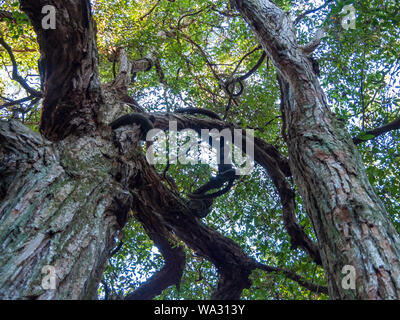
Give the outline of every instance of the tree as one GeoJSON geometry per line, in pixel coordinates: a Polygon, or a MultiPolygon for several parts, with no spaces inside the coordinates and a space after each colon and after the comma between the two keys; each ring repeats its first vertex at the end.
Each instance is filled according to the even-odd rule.
{"type": "MultiPolygon", "coordinates": [[[[25,98],[8,99],[2,105],[9,120],[0,122],[0,244],[0,297],[10,299],[93,299],[97,297],[100,281],[106,298],[115,293],[107,263],[127,243],[127,250],[144,239],[138,225],[163,255],[164,265],[137,288],[123,291],[124,299],[153,299],[168,288],[202,280],[212,289],[211,299],[239,299],[255,283],[267,292],[282,279],[289,279],[319,297],[327,295],[332,299],[398,299],[400,294],[400,239],[394,223],[398,217],[388,212],[368,178],[360,152],[366,141],[373,145],[381,137],[386,148],[392,144],[380,136],[388,132],[395,143],[399,121],[394,113],[384,119],[384,125],[366,131],[375,119],[368,113],[385,114],[376,106],[379,98],[392,108],[399,104],[384,92],[392,85],[378,76],[396,78],[398,60],[390,49],[375,54],[376,46],[366,40],[368,35],[397,33],[399,28],[388,22],[398,18],[391,3],[368,5],[382,11],[377,24],[365,3],[356,4],[359,15],[371,25],[371,30],[349,32],[353,37],[362,36],[361,83],[358,92],[360,106],[355,115],[362,127],[350,126],[353,139],[338,117],[338,113],[350,114],[347,96],[338,97],[329,85],[340,78],[324,77],[327,95],[319,80],[334,64],[319,64],[311,55],[319,53],[321,62],[335,45],[348,50],[340,33],[343,3],[328,1],[321,6],[304,11],[294,20],[290,14],[300,2],[291,8],[286,1],[250,0],[179,2],[172,1],[140,2],[135,9],[126,1],[84,1],[20,0],[20,13],[11,2],[5,3],[0,18],[10,28],[8,38],[1,36],[2,54],[11,62],[12,78],[28,93],[25,98]],[[264,170],[236,180],[234,193],[244,186],[260,186],[265,171],[271,182],[261,193],[274,189],[277,196],[269,198],[269,206],[281,205],[282,228],[269,216],[268,227],[278,234],[284,262],[293,260],[304,269],[266,263],[264,259],[250,255],[244,238],[225,227],[227,220],[235,227],[235,211],[227,197],[215,200],[213,216],[224,215],[226,220],[219,224],[220,232],[193,213],[208,210],[212,202],[200,201],[203,208],[196,207],[188,191],[193,185],[193,172],[202,173],[201,186],[210,174],[209,166],[152,165],[147,160],[141,143],[147,130],[153,127],[167,131],[174,120],[179,131],[209,129],[233,131],[242,128],[255,128],[254,161],[264,170]],[[19,72],[16,52],[7,42],[22,46],[24,35],[31,33],[29,24],[33,28],[40,51],[39,67],[40,85],[33,86],[19,72]],[[310,31],[320,23],[319,19],[307,19],[314,13],[323,13],[324,21],[312,39],[310,31]],[[34,121],[27,128],[26,121],[39,116],[35,106],[42,100],[39,127],[34,121]],[[44,27],[43,18],[51,19],[51,7],[55,13],[55,28],[44,27]],[[182,112],[175,105],[200,108],[203,114],[182,112]],[[186,266],[192,267],[199,279],[183,279],[186,266]],[[49,289],[42,283],[50,276],[55,276],[56,286],[49,289]],[[164,109],[152,101],[153,96],[163,97],[164,109]],[[320,45],[325,37],[332,42],[324,52],[320,45]],[[322,266],[326,279],[314,279],[322,266]],[[208,275],[204,275],[203,263],[211,263],[216,269],[206,268],[208,275]],[[375,65],[367,66],[367,57],[373,53],[375,65]],[[299,24],[308,31],[298,34],[296,28],[299,24]],[[201,263],[185,261],[191,255],[201,263]],[[134,89],[140,103],[131,97],[134,89]],[[381,66],[377,57],[385,57],[381,66]],[[336,101],[335,108],[327,101],[336,101]]],[[[257,206],[263,196],[257,195],[252,208],[244,206],[243,217],[253,217],[244,227],[261,226],[255,216],[264,217],[257,206]]],[[[396,177],[398,157],[392,150],[385,172],[396,177]]],[[[240,136],[242,153],[250,143],[244,134],[240,136]]],[[[253,233],[265,237],[254,241],[269,246],[264,233],[253,233]]],[[[342,56],[335,67],[344,69],[346,59],[342,56]]],[[[399,202],[394,196],[390,209],[398,208],[399,202]]],[[[35,68],[22,58],[27,71],[35,68]]],[[[388,40],[384,47],[399,46],[388,40]]],[[[167,152],[172,153],[173,145],[167,142],[167,152]]],[[[245,192],[235,199],[246,200],[245,192]]],[[[124,259],[133,254],[125,251],[124,259]]]]}

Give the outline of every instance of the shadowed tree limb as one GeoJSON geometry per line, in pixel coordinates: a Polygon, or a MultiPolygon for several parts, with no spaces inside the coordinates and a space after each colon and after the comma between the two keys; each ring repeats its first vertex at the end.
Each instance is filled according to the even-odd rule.
{"type": "Polygon", "coordinates": [[[397,119],[380,127],[370,130],[367,131],[358,136],[353,138],[353,142],[357,145],[367,141],[375,138],[388,132],[395,130],[400,129],[400,118],[397,119]],[[369,135],[374,137],[370,137],[367,139],[363,139],[363,136],[367,136],[369,135]]]}
{"type": "Polygon", "coordinates": [[[258,269],[273,273],[281,272],[286,276],[291,279],[306,287],[313,292],[326,292],[326,288],[314,287],[311,283],[292,272],[275,267],[266,266],[257,262],[251,258],[242,250],[240,246],[230,239],[225,237],[215,230],[207,226],[199,219],[192,215],[191,211],[185,204],[185,200],[177,196],[177,192],[173,192],[164,185],[160,176],[153,168],[149,166],[143,157],[143,164],[142,168],[143,172],[143,184],[140,188],[134,188],[131,193],[135,195],[134,207],[133,210],[138,213],[142,212],[152,213],[152,218],[157,217],[158,225],[163,225],[169,229],[173,230],[174,234],[182,240],[199,255],[206,258],[215,265],[220,276],[218,286],[212,295],[211,299],[239,299],[244,288],[248,288],[252,285],[249,276],[253,270],[258,269]]]}
{"type": "MultiPolygon", "coordinates": [[[[229,100],[227,105],[225,111],[223,119],[225,120],[228,115],[233,102],[237,105],[240,103],[236,99],[243,94],[244,90],[244,81],[255,73],[260,67],[264,61],[266,57],[266,52],[265,54],[264,50],[259,59],[255,65],[247,72],[243,76],[233,77],[238,68],[240,64],[243,60],[239,61],[239,62],[234,71],[227,81],[221,83],[221,80],[220,82],[223,88],[229,96],[229,100]],[[236,84],[239,84],[239,92],[235,93],[236,84]]],[[[257,51],[259,47],[258,47],[251,52],[257,51]]]]}
{"type": "Polygon", "coordinates": [[[2,10],[0,10],[0,21],[5,19],[9,19],[13,21],[17,21],[16,20],[13,16],[13,13],[8,11],[2,10]]]}
{"type": "Polygon", "coordinates": [[[163,256],[165,261],[165,265],[143,284],[133,292],[125,297],[125,300],[150,300],[161,294],[162,291],[174,284],[179,289],[180,284],[186,262],[185,253],[184,249],[180,246],[178,244],[173,234],[167,229],[158,215],[149,210],[143,208],[135,213],[135,217],[143,226],[146,232],[160,251],[163,256]]]}
{"type": "Polygon", "coordinates": [[[323,293],[327,295],[328,295],[328,291],[327,287],[318,285],[304,279],[300,276],[294,272],[285,268],[273,267],[259,263],[257,265],[257,269],[259,269],[267,272],[268,273],[273,273],[282,274],[289,279],[290,279],[296,282],[300,285],[309,290],[316,293],[323,293]]]}
{"type": "MultiPolygon", "coordinates": [[[[269,144],[261,139],[254,137],[254,160],[264,168],[266,169],[274,184],[277,190],[281,200],[285,227],[289,234],[291,239],[291,243],[293,248],[299,247],[305,250],[317,264],[321,264],[321,260],[318,247],[308,236],[298,222],[296,214],[295,194],[286,178],[290,176],[290,169],[287,161],[274,146],[269,144]]],[[[197,118],[193,116],[167,113],[168,114],[154,113],[154,127],[159,129],[168,130],[170,121],[176,121],[178,130],[188,129],[192,129],[198,132],[202,129],[216,129],[220,131],[227,129],[233,130],[241,128],[228,123],[224,121],[220,121],[213,119],[209,119],[197,118]]],[[[241,147],[243,152],[246,153],[246,137],[244,133],[242,144],[237,146],[241,147]]]]}
{"type": "MultiPolygon", "coordinates": [[[[295,193],[286,178],[290,173],[287,161],[279,152],[275,147],[258,138],[254,138],[254,160],[266,169],[276,188],[281,199],[284,225],[287,231],[290,236],[292,248],[299,247],[306,251],[315,262],[320,265],[321,261],[319,250],[317,246],[304,231],[297,219],[296,212],[295,193]]],[[[192,116],[186,115],[166,113],[152,113],[152,126],[159,129],[168,130],[171,121],[176,121],[178,130],[193,129],[199,133],[203,129],[216,129],[220,131],[227,129],[233,131],[241,128],[220,120],[197,118],[192,116]]],[[[246,143],[249,143],[246,135],[242,133],[242,140],[240,145],[238,141],[235,141],[244,153],[246,153],[246,143]]]]}
{"type": "Polygon", "coordinates": [[[238,70],[240,66],[246,58],[255,52],[261,49],[262,49],[262,48],[259,44],[256,48],[247,53],[240,59],[235,68],[233,72],[231,73],[235,75],[238,70]]]}
{"type": "Polygon", "coordinates": [[[15,105],[30,101],[36,99],[34,96],[30,96],[16,100],[12,100],[1,105],[0,104],[0,108],[10,107],[15,105]]]}

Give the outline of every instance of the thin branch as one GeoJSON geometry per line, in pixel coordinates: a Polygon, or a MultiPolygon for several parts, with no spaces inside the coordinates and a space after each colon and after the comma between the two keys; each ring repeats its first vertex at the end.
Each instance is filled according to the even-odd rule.
{"type": "Polygon", "coordinates": [[[235,74],[244,60],[250,55],[259,50],[263,48],[259,45],[258,46],[249,52],[244,55],[239,61],[234,70],[232,74],[235,74]]]}
{"type": "Polygon", "coordinates": [[[318,294],[323,293],[327,295],[328,295],[328,289],[327,287],[318,285],[306,280],[294,272],[283,268],[275,267],[270,266],[259,263],[255,264],[259,270],[260,269],[269,273],[280,273],[282,274],[289,279],[290,279],[296,282],[303,287],[311,291],[318,294]]]}
{"type": "Polygon", "coordinates": [[[30,102],[28,106],[24,107],[22,105],[19,107],[15,107],[12,109],[13,113],[20,113],[23,115],[27,114],[28,112],[32,110],[35,105],[42,99],[40,98],[34,97],[30,102]]]}
{"type": "Polygon", "coordinates": [[[242,80],[241,81],[245,80],[255,73],[260,67],[264,61],[267,55],[266,54],[264,50],[261,56],[255,66],[251,69],[245,74],[239,77],[238,80],[242,80]]]}
{"type": "Polygon", "coordinates": [[[147,17],[152,14],[152,13],[160,3],[161,1],[162,0],[158,0],[155,5],[151,8],[149,12],[146,13],[146,14],[139,18],[139,21],[142,21],[147,17]]]}
{"type": "Polygon", "coordinates": [[[317,48],[320,44],[326,33],[326,29],[325,28],[321,28],[320,30],[319,28],[312,40],[306,44],[302,46],[300,46],[300,48],[304,53],[309,54],[310,54],[317,49],[317,48]]]}
{"type": "MultiPolygon", "coordinates": [[[[243,92],[244,87],[243,82],[245,80],[255,73],[262,64],[266,58],[266,54],[264,50],[261,56],[255,66],[245,74],[239,77],[235,78],[233,76],[236,71],[239,67],[237,66],[235,70],[228,80],[224,83],[222,84],[224,89],[228,93],[229,97],[228,103],[225,109],[225,111],[223,119],[225,120],[227,117],[233,102],[235,105],[239,105],[239,103],[237,99],[243,92]],[[239,93],[235,94],[235,92],[234,92],[237,82],[241,87],[239,93]],[[233,86],[232,90],[228,89],[231,84],[233,84],[233,86]]],[[[258,47],[252,51],[255,52],[259,47],[258,47]]],[[[241,60],[238,65],[242,62],[244,60],[241,60]]]]}
{"type": "Polygon", "coordinates": [[[377,128],[365,132],[358,136],[353,138],[353,143],[357,145],[363,142],[373,139],[390,131],[400,129],[400,118],[397,119],[387,124],[377,128]],[[367,135],[371,135],[374,136],[369,139],[363,139],[362,137],[367,135]]]}
{"type": "Polygon", "coordinates": [[[191,62],[186,56],[182,56],[186,63],[187,69],[190,75],[191,75],[198,85],[200,89],[204,91],[210,95],[213,100],[214,104],[218,99],[218,98],[223,99],[223,96],[218,94],[219,93],[211,91],[211,89],[204,86],[201,80],[203,80],[204,79],[200,79],[193,73],[192,66],[193,66],[191,62]]]}
{"type": "Polygon", "coordinates": [[[326,7],[335,0],[329,0],[324,3],[324,4],[319,7],[312,9],[306,11],[301,14],[295,19],[294,23],[295,25],[299,23],[306,15],[317,12],[318,11],[325,8],[326,7]]]}
{"type": "Polygon", "coordinates": [[[212,10],[216,12],[225,17],[230,18],[240,17],[240,14],[233,11],[228,10],[222,11],[218,10],[213,4],[212,9],[212,10]]]}
{"type": "Polygon", "coordinates": [[[1,95],[0,94],[0,98],[4,100],[4,101],[8,101],[9,102],[13,101],[13,100],[1,95]]]}
{"type": "MultiPolygon", "coordinates": [[[[39,50],[36,49],[25,48],[23,49],[15,49],[15,48],[11,51],[18,53],[36,52],[39,50]]],[[[6,50],[0,49],[0,52],[2,52],[6,50]]]]}
{"type": "Polygon", "coordinates": [[[15,19],[12,14],[12,12],[9,12],[4,10],[0,10],[0,21],[4,19],[11,19],[9,20],[15,21],[15,19]]]}
{"type": "Polygon", "coordinates": [[[201,13],[212,6],[213,5],[208,5],[199,10],[194,12],[190,12],[186,14],[185,14],[179,18],[177,25],[177,30],[181,29],[180,28],[180,25],[183,19],[187,17],[196,15],[201,13]]]}
{"type": "Polygon", "coordinates": [[[120,250],[124,244],[125,243],[121,240],[117,246],[110,254],[110,258],[117,254],[120,250]]]}
{"type": "Polygon", "coordinates": [[[216,72],[213,67],[213,65],[208,58],[208,56],[207,54],[200,45],[193,40],[186,34],[182,32],[180,32],[185,39],[190,43],[197,48],[205,60],[207,65],[213,74],[215,78],[216,78],[218,82],[220,79],[219,75],[216,72]]]}
{"type": "Polygon", "coordinates": [[[12,49],[5,41],[2,35],[0,35],[0,43],[5,49],[8,53],[12,63],[13,69],[12,75],[12,79],[16,81],[32,96],[41,98],[43,96],[41,92],[37,91],[29,86],[23,77],[19,75],[18,70],[18,66],[14,55],[12,51],[12,49]]]}

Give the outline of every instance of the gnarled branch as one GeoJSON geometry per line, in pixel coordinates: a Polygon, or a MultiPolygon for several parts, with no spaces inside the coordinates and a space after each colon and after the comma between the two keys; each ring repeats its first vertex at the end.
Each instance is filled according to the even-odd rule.
{"type": "Polygon", "coordinates": [[[212,228],[207,226],[191,214],[190,210],[185,204],[184,200],[177,197],[177,193],[170,190],[163,184],[160,175],[151,167],[145,164],[146,160],[143,159],[143,176],[142,187],[133,189],[131,193],[136,195],[136,201],[134,201],[134,212],[152,212],[152,216],[157,218],[158,222],[151,225],[163,225],[173,230],[174,234],[182,240],[199,255],[207,259],[215,265],[220,276],[217,290],[212,295],[211,299],[239,299],[244,288],[249,288],[251,284],[249,277],[252,270],[258,269],[262,269],[268,272],[274,273],[282,271],[284,275],[310,290],[314,292],[327,292],[323,287],[314,288],[310,282],[305,280],[293,272],[270,266],[266,266],[259,263],[246,255],[244,251],[232,240],[223,236],[218,232],[212,228]]]}
{"type": "MultiPolygon", "coordinates": [[[[280,196],[283,208],[284,224],[291,238],[293,248],[299,247],[305,250],[317,264],[321,264],[321,259],[317,245],[308,237],[298,222],[296,216],[295,194],[286,178],[291,175],[287,159],[284,158],[275,147],[260,139],[255,137],[254,144],[254,160],[266,169],[274,184],[280,196]]],[[[161,114],[153,114],[154,118],[154,127],[157,128],[168,130],[170,121],[176,121],[178,130],[192,129],[198,132],[202,129],[216,129],[220,131],[227,129],[232,130],[241,128],[222,121],[211,119],[202,119],[187,115],[161,114]]],[[[243,135],[242,145],[238,145],[245,154],[245,148],[247,141],[246,136],[243,135]]]]}

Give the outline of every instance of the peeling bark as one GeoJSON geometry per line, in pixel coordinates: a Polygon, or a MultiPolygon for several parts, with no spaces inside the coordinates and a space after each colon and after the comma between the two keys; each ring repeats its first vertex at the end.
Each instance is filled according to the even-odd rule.
{"type": "Polygon", "coordinates": [[[329,282],[329,291],[331,299],[400,299],[400,237],[387,217],[387,212],[368,181],[361,158],[351,139],[330,111],[323,91],[307,57],[299,48],[293,23],[288,15],[269,0],[233,0],[232,2],[238,9],[251,28],[277,69],[280,76],[284,114],[288,132],[288,144],[291,170],[318,238],[323,265],[329,282]],[[356,271],[356,290],[348,290],[342,284],[342,268],[346,265],[352,265],[356,271]]]}
{"type": "Polygon", "coordinates": [[[0,210],[0,269],[2,273],[0,280],[0,298],[5,299],[90,299],[97,296],[97,287],[108,259],[108,255],[114,245],[114,237],[123,224],[132,199],[113,178],[114,165],[110,157],[106,157],[114,152],[112,144],[102,139],[91,138],[69,139],[57,144],[51,143],[15,121],[0,121],[0,163],[2,196],[0,210]],[[41,285],[43,279],[42,268],[47,265],[55,266],[57,290],[44,290],[41,285]]]}

